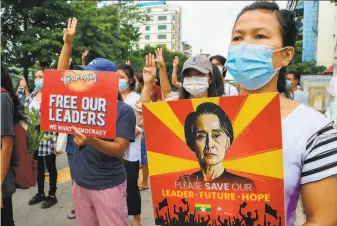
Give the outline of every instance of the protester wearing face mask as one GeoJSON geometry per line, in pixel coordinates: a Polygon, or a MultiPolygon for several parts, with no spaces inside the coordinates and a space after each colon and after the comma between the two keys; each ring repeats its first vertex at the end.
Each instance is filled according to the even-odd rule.
{"type": "MultiPolygon", "coordinates": [[[[29,201],[29,205],[33,205],[42,202],[41,208],[49,208],[57,203],[56,193],[57,187],[56,188],[57,180],[56,157],[57,153],[55,152],[56,148],[56,138],[57,134],[52,132],[46,132],[46,136],[54,136],[54,138],[49,139],[40,143],[38,150],[36,150],[34,154],[38,164],[37,169],[38,173],[37,177],[38,189],[38,193],[29,201]],[[45,172],[45,164],[48,170],[50,186],[49,194],[46,198],[44,191],[45,172]]],[[[44,70],[40,69],[35,72],[35,78],[34,82],[35,88],[32,93],[26,96],[27,92],[27,87],[26,82],[22,80],[18,89],[17,94],[21,102],[26,107],[30,110],[35,109],[40,111],[41,102],[43,86],[44,70]]]]}
{"type": "Polygon", "coordinates": [[[293,100],[308,106],[308,97],[303,91],[299,89],[300,81],[301,76],[299,72],[295,71],[289,71],[286,76],[286,87],[289,92],[290,95],[293,100]]]}
{"type": "MultiPolygon", "coordinates": [[[[297,201],[301,192],[306,221],[303,226],[316,225],[333,226],[337,225],[337,217],[336,213],[337,205],[337,152],[337,132],[332,126],[332,122],[318,112],[290,99],[280,95],[280,106],[282,121],[283,147],[285,194],[286,220],[285,226],[295,226],[297,201]]],[[[293,13],[287,10],[280,10],[277,4],[272,2],[256,2],[244,8],[238,16],[233,29],[226,67],[230,73],[240,85],[241,89],[240,94],[254,94],[274,92],[287,93],[285,75],[285,68],[292,60],[295,52],[294,50],[297,32],[296,24],[293,13]]]]}
{"type": "Polygon", "coordinates": [[[239,94],[237,88],[229,83],[230,82],[226,81],[226,69],[224,66],[226,62],[226,58],[220,55],[215,55],[210,58],[211,63],[217,65],[218,68],[223,77],[224,85],[224,95],[227,96],[235,96],[239,94]]]}
{"type": "MultiPolygon", "coordinates": [[[[103,226],[108,225],[117,226],[127,226],[127,222],[128,214],[127,210],[126,183],[126,172],[122,162],[122,158],[130,143],[135,140],[135,128],[136,124],[134,110],[124,102],[119,91],[117,106],[116,125],[116,135],[115,139],[102,139],[94,137],[88,137],[75,129],[74,139],[67,142],[74,142],[77,148],[73,158],[72,176],[74,182],[72,196],[76,212],[76,223],[80,226],[103,226]]],[[[76,32],[77,22],[77,18],[68,19],[68,27],[64,29],[64,43],[58,63],[58,70],[64,70],[69,69],[69,59],[71,54],[73,41],[76,32]]],[[[117,68],[110,60],[102,58],[96,58],[86,66],[82,65],[76,65],[73,69],[78,70],[105,71],[116,72],[117,68]]]]}
{"type": "MultiPolygon", "coordinates": [[[[136,126],[135,131],[135,142],[130,143],[123,157],[123,163],[126,170],[127,176],[127,197],[128,215],[134,216],[133,226],[140,226],[141,216],[140,218],[141,210],[141,200],[140,191],[138,185],[139,170],[140,166],[141,154],[141,133],[144,131],[136,126]]],[[[140,95],[134,91],[136,83],[133,70],[131,66],[126,64],[118,66],[119,80],[119,91],[121,95],[124,102],[133,108],[135,108],[136,102],[140,99],[140,95]]]]}
{"type": "MultiPolygon", "coordinates": [[[[217,65],[212,63],[212,68],[213,76],[216,88],[217,94],[219,96],[225,95],[224,94],[224,83],[222,75],[218,69],[217,65]]],[[[179,62],[179,57],[177,56],[176,55],[173,62],[172,79],[172,85],[176,86],[178,89],[179,93],[181,92],[182,84],[183,83],[178,82],[177,77],[179,62]]],[[[175,92],[171,92],[171,97],[174,96],[175,92]]]]}
{"type": "MultiPolygon", "coordinates": [[[[182,72],[182,87],[179,95],[172,96],[165,99],[166,101],[170,101],[182,99],[203,98],[210,97],[215,97],[219,96],[217,91],[213,73],[213,67],[210,61],[206,57],[199,55],[189,58],[184,64],[182,72]]],[[[155,64],[154,56],[150,54],[146,56],[146,67],[144,68],[143,75],[144,85],[140,101],[136,105],[136,118],[137,124],[141,129],[143,126],[142,103],[151,102],[152,83],[156,75],[156,71],[155,64]]],[[[162,76],[161,79],[163,90],[165,90],[164,96],[169,96],[166,94],[170,93],[171,89],[169,82],[168,77],[162,76]]]]}

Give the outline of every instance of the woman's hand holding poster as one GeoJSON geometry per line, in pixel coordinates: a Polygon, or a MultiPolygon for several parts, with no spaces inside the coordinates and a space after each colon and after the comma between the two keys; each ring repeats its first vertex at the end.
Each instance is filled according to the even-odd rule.
{"type": "Polygon", "coordinates": [[[41,116],[41,130],[65,133],[72,133],[72,127],[74,126],[82,133],[88,136],[104,138],[114,138],[116,131],[116,112],[118,89],[118,81],[119,77],[116,73],[112,72],[78,71],[48,70],[45,73],[42,99],[41,116]]]}
{"type": "Polygon", "coordinates": [[[276,92],[268,94],[185,100],[180,101],[149,103],[143,106],[147,151],[148,155],[155,220],[156,225],[218,225],[247,226],[270,225],[285,225],[283,165],[281,123],[279,96],[276,92]]]}

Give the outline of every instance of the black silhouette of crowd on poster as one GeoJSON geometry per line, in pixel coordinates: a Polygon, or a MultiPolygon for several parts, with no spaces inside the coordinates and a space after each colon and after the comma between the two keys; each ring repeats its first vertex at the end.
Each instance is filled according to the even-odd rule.
{"type": "Polygon", "coordinates": [[[238,212],[236,216],[234,215],[226,217],[218,215],[217,219],[212,219],[210,215],[206,216],[208,217],[200,216],[197,212],[195,208],[192,212],[190,209],[189,202],[182,198],[182,205],[178,207],[175,204],[173,207],[173,212],[169,207],[168,201],[166,198],[161,202],[160,202],[156,208],[156,217],[155,221],[156,225],[171,226],[282,226],[282,217],[278,217],[277,210],[273,209],[269,204],[265,204],[264,214],[262,212],[263,218],[261,219],[260,215],[256,209],[253,213],[249,211],[243,214],[243,210],[249,205],[244,201],[238,208],[238,212]]]}

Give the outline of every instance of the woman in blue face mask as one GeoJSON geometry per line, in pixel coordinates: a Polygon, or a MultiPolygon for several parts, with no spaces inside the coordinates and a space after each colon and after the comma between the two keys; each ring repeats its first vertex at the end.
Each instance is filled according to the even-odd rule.
{"type": "MultiPolygon", "coordinates": [[[[140,166],[141,154],[141,133],[144,131],[136,126],[135,131],[136,138],[135,142],[131,143],[128,148],[123,157],[123,161],[127,174],[127,197],[128,215],[134,216],[134,220],[133,225],[140,225],[141,204],[141,200],[140,191],[138,185],[139,170],[140,166]]],[[[136,103],[140,99],[140,95],[135,92],[136,81],[135,79],[134,72],[131,66],[126,64],[118,66],[119,80],[119,91],[125,103],[134,108],[136,103]]]]}
{"type": "MultiPolygon", "coordinates": [[[[33,205],[42,202],[41,208],[48,208],[52,206],[57,203],[56,194],[57,173],[56,164],[56,133],[46,132],[46,135],[53,135],[55,138],[40,142],[39,149],[35,151],[35,158],[38,163],[38,174],[37,178],[38,186],[38,190],[37,194],[33,196],[29,202],[29,205],[33,205]],[[45,172],[45,167],[48,169],[50,181],[50,186],[49,195],[46,197],[44,190],[45,172]]],[[[29,109],[32,110],[33,108],[40,111],[40,109],[42,94],[44,71],[43,69],[38,69],[35,73],[34,88],[33,92],[29,94],[28,89],[24,80],[21,81],[17,93],[21,102],[29,109]]]]}
{"type": "MultiPolygon", "coordinates": [[[[286,218],[285,226],[295,226],[297,202],[301,193],[306,220],[305,225],[316,225],[333,226],[337,225],[337,217],[336,213],[337,203],[337,132],[332,126],[332,122],[316,111],[280,95],[282,124],[284,171],[286,218]]],[[[231,42],[228,53],[228,59],[225,66],[240,85],[241,89],[240,94],[255,94],[273,92],[287,93],[286,87],[285,68],[291,61],[294,55],[294,49],[297,33],[296,24],[293,13],[287,10],[280,10],[276,3],[262,1],[254,3],[244,8],[238,16],[233,29],[231,42]]]]}

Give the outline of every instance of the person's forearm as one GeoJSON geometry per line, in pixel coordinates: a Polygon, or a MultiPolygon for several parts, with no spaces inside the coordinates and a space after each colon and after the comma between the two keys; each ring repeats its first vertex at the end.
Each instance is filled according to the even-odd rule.
{"type": "Polygon", "coordinates": [[[172,84],[174,85],[178,82],[177,78],[177,74],[178,68],[177,67],[173,67],[172,76],[172,84]]]}
{"type": "Polygon", "coordinates": [[[25,94],[27,98],[30,94],[29,89],[28,88],[24,88],[25,94]]]}
{"type": "Polygon", "coordinates": [[[11,160],[12,151],[13,147],[13,143],[9,144],[2,143],[1,154],[1,185],[2,187],[5,178],[7,174],[7,173],[11,160]]]}
{"type": "Polygon", "coordinates": [[[305,226],[336,226],[337,224],[337,223],[334,219],[333,221],[334,216],[327,215],[325,218],[325,219],[318,220],[314,220],[306,219],[306,222],[302,225],[305,226]]]}
{"type": "Polygon", "coordinates": [[[142,91],[141,97],[140,100],[142,103],[151,102],[151,95],[153,87],[153,84],[145,83],[147,84],[144,84],[142,91]]]}
{"type": "Polygon", "coordinates": [[[82,65],[85,66],[86,66],[85,58],[82,58],[82,65]]]}
{"type": "Polygon", "coordinates": [[[160,69],[160,75],[159,73],[160,79],[160,83],[163,96],[166,98],[171,91],[171,85],[170,85],[167,73],[166,68],[165,66],[161,66],[160,69]]]}
{"type": "Polygon", "coordinates": [[[92,146],[97,150],[107,155],[120,158],[121,157],[123,156],[126,149],[124,148],[119,144],[115,142],[107,141],[102,140],[98,138],[93,138],[87,143],[92,146]]]}
{"type": "Polygon", "coordinates": [[[69,68],[69,63],[71,55],[72,49],[72,42],[64,42],[60,55],[58,62],[58,64],[57,69],[62,70],[70,69],[69,68]]]}
{"type": "Polygon", "coordinates": [[[135,132],[135,136],[137,136],[141,134],[141,132],[136,126],[135,132]]]}

